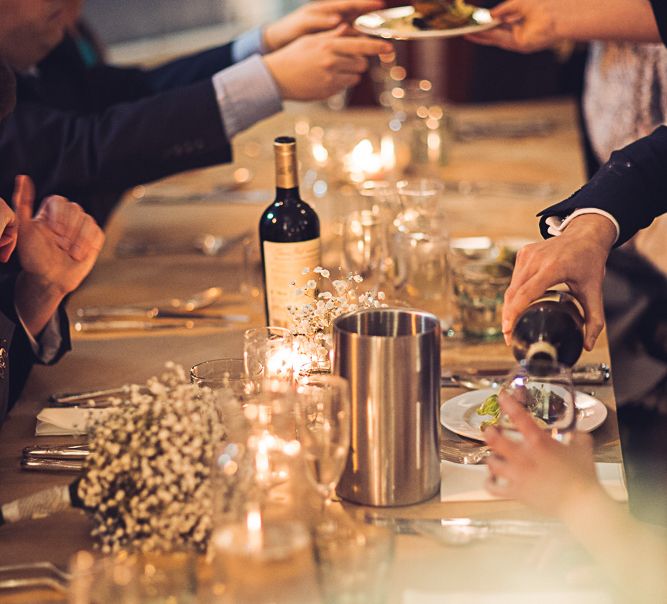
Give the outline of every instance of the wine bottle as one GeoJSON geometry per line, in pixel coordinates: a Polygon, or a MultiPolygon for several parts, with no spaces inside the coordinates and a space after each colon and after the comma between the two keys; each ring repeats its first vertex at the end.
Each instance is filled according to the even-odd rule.
{"type": "Polygon", "coordinates": [[[274,142],[276,177],[276,199],[262,214],[259,225],[259,231],[265,292],[265,308],[267,325],[288,327],[290,323],[289,306],[300,306],[310,302],[311,298],[301,292],[313,275],[304,274],[305,267],[312,270],[321,263],[320,238],[320,224],[316,212],[300,198],[297,173],[296,142],[293,137],[277,137],[274,142]]]}
{"type": "Polygon", "coordinates": [[[528,363],[550,363],[557,362],[571,367],[577,361],[582,351],[584,338],[583,328],[584,322],[579,304],[573,296],[567,292],[550,290],[529,305],[517,319],[512,334],[512,350],[516,359],[520,361],[525,359],[528,363]]]}

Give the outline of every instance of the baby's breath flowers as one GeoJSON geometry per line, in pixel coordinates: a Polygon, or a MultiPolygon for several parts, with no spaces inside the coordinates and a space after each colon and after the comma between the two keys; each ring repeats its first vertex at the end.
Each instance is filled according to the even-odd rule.
{"type": "Polygon", "coordinates": [[[130,386],[130,404],[117,401],[94,426],[90,446],[78,492],[86,508],[92,511],[95,526],[92,532],[105,554],[125,549],[147,551],[167,551],[187,547],[205,550],[212,528],[211,516],[212,512],[211,473],[214,451],[225,435],[225,429],[220,420],[215,392],[189,384],[183,368],[168,362],[166,372],[158,378],[151,378],[145,386],[130,386]]]}
{"type": "MultiPolygon", "coordinates": [[[[339,316],[361,309],[384,306],[385,292],[372,290],[360,293],[357,287],[364,281],[360,275],[351,273],[340,276],[332,280],[330,270],[317,266],[312,271],[313,278],[309,279],[304,288],[297,289],[296,295],[312,297],[312,301],[305,305],[288,307],[291,320],[291,330],[296,339],[297,350],[307,358],[309,364],[327,368],[330,363],[329,356],[332,344],[332,328],[334,320],[339,316]]],[[[302,275],[312,274],[310,268],[303,268],[302,275]]]]}

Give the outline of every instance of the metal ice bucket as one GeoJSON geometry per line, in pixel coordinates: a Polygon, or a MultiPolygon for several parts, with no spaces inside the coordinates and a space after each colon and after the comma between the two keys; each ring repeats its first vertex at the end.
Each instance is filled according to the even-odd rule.
{"type": "Polygon", "coordinates": [[[347,500],[366,505],[383,506],[408,505],[429,499],[438,492],[440,483],[438,445],[438,420],[440,395],[440,323],[435,315],[411,309],[397,308],[378,308],[363,310],[340,317],[334,321],[334,373],[349,379],[351,391],[351,445],[346,467],[337,489],[338,494],[347,500]]]}

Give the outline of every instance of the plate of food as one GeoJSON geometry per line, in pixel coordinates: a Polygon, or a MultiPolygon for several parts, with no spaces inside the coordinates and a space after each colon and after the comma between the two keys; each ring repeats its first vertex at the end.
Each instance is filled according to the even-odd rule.
{"type": "MultiPolygon", "coordinates": [[[[445,401],[441,406],[441,422],[446,428],[459,435],[478,440],[484,440],[483,433],[483,427],[494,424],[497,417],[497,389],[481,389],[464,393],[445,401]]],[[[598,399],[580,391],[576,391],[575,402],[577,409],[577,430],[585,432],[593,431],[605,421],[608,412],[604,404],[598,399]]]]}
{"type": "Polygon", "coordinates": [[[480,32],[499,25],[499,21],[493,19],[489,11],[466,3],[462,0],[414,0],[411,5],[375,11],[358,17],[354,22],[355,30],[365,34],[390,39],[400,40],[442,38],[460,36],[480,32]]]}

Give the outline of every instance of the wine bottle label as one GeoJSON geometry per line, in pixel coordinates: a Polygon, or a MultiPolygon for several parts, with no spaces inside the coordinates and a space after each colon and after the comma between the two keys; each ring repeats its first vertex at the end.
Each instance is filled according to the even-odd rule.
{"type": "Polygon", "coordinates": [[[298,290],[304,289],[308,281],[313,278],[312,270],[321,263],[320,238],[316,238],[308,241],[287,243],[264,241],[263,246],[268,317],[269,325],[285,327],[290,327],[289,306],[302,306],[311,302],[313,297],[303,294],[297,296],[298,290]],[[303,268],[309,268],[311,273],[304,275],[303,268]]]}

